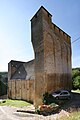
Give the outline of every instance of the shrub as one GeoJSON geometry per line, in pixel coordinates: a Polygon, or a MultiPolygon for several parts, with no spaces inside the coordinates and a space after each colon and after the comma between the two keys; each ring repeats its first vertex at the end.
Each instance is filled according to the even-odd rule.
{"type": "Polygon", "coordinates": [[[73,81],[74,89],[80,89],[80,76],[78,76],[74,78],[73,81]]]}
{"type": "Polygon", "coordinates": [[[57,105],[57,102],[53,96],[47,92],[44,94],[43,95],[43,104],[48,105],[52,103],[56,103],[57,105]]]}
{"type": "Polygon", "coordinates": [[[76,69],[72,69],[72,86],[74,90],[79,89],[80,89],[80,68],[74,68],[76,69]]]}

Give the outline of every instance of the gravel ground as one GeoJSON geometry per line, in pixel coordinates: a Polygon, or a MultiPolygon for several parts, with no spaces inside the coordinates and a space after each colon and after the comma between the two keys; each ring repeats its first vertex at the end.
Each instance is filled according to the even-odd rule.
{"type": "Polygon", "coordinates": [[[23,110],[31,110],[35,108],[33,106],[22,108],[18,108],[7,106],[0,106],[0,120],[60,120],[61,117],[65,116],[69,116],[69,113],[63,110],[61,110],[61,112],[57,114],[46,116],[35,114],[28,113],[22,112],[16,112],[18,109],[23,110]]]}

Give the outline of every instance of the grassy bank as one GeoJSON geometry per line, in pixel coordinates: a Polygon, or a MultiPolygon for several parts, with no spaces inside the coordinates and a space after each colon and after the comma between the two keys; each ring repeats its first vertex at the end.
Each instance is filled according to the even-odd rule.
{"type": "Polygon", "coordinates": [[[70,92],[80,93],[80,90],[78,89],[77,90],[73,90],[70,92]]]}
{"type": "Polygon", "coordinates": [[[12,100],[9,99],[5,100],[1,102],[0,101],[0,106],[6,106],[4,105],[10,106],[19,107],[30,106],[31,104],[25,101],[19,100],[12,100]]]}

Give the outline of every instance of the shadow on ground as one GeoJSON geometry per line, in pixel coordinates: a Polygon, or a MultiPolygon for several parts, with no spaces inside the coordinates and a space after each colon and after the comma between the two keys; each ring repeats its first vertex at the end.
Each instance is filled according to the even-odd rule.
{"type": "Polygon", "coordinates": [[[69,112],[78,111],[80,111],[80,93],[71,93],[71,99],[60,108],[63,109],[69,112]]]}

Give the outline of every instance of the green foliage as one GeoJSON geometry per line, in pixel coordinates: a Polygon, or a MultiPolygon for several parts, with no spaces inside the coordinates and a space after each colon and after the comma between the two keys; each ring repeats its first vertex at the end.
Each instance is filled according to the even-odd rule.
{"type": "Polygon", "coordinates": [[[0,72],[0,80],[2,80],[6,78],[8,78],[8,72],[0,72]]]}
{"type": "Polygon", "coordinates": [[[74,78],[78,76],[80,72],[78,68],[76,69],[77,68],[73,69],[72,70],[72,78],[74,78]]]}
{"type": "Polygon", "coordinates": [[[72,83],[73,89],[80,89],[80,68],[74,68],[76,69],[72,69],[72,83]]]}
{"type": "Polygon", "coordinates": [[[75,79],[73,81],[74,86],[77,90],[77,88],[80,89],[80,76],[79,76],[75,77],[75,79]]]}
{"type": "Polygon", "coordinates": [[[0,95],[4,95],[7,94],[7,86],[4,82],[0,81],[0,95]]]}
{"type": "Polygon", "coordinates": [[[0,81],[2,77],[2,76],[0,73],[0,81]]]}
{"type": "Polygon", "coordinates": [[[56,103],[56,101],[54,97],[50,94],[47,92],[44,94],[43,95],[43,104],[48,105],[52,103],[56,103]]]}
{"type": "Polygon", "coordinates": [[[8,77],[8,73],[6,72],[0,72],[0,95],[4,95],[7,94],[7,87],[8,77]]]}

